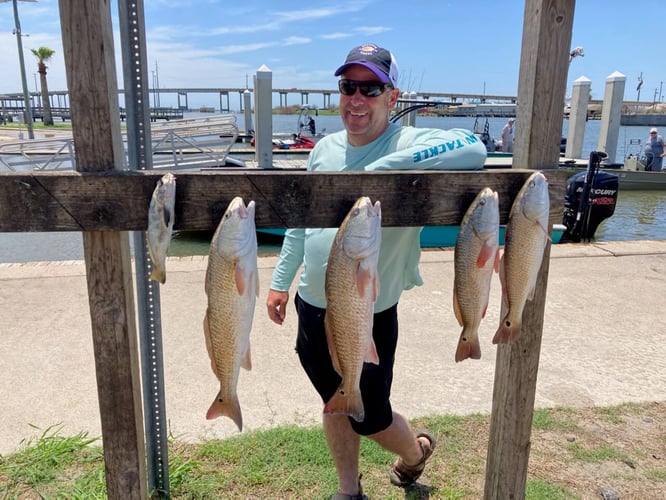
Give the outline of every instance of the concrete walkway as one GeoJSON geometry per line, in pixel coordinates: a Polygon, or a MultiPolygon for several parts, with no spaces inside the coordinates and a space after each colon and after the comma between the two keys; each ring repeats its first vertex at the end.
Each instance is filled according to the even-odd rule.
{"type": "MultiPolygon", "coordinates": [[[[536,399],[537,406],[570,405],[574,406],[611,405],[631,401],[665,401],[666,397],[666,317],[662,303],[666,293],[666,241],[604,243],[589,245],[556,245],[552,249],[545,322],[536,399]]],[[[3,307],[0,334],[0,415],[0,455],[16,449],[24,438],[37,436],[50,425],[61,424],[64,435],[85,431],[94,436],[101,436],[84,264],[80,261],[19,264],[0,264],[0,303],[3,307]]],[[[426,285],[405,293],[399,307],[401,331],[394,386],[393,407],[410,418],[435,413],[488,413],[491,408],[496,347],[490,343],[498,322],[500,290],[499,281],[495,276],[488,314],[481,327],[482,360],[453,361],[460,329],[452,313],[453,251],[424,251],[421,268],[426,285]]],[[[170,259],[167,264],[167,282],[161,289],[167,420],[169,432],[178,439],[193,441],[235,435],[238,431],[229,419],[205,420],[205,413],[219,386],[210,368],[201,326],[206,303],[203,287],[207,258],[201,257],[170,259]]],[[[246,431],[283,424],[314,425],[320,422],[321,405],[301,369],[294,351],[296,317],[292,307],[282,328],[268,321],[264,303],[276,257],[261,257],[260,262],[260,292],[252,335],[252,372],[241,372],[239,390],[246,431]]]]}

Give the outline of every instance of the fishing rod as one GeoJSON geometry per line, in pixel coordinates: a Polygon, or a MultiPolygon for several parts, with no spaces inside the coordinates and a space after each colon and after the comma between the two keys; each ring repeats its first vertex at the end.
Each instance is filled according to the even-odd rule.
{"type": "Polygon", "coordinates": [[[395,123],[399,120],[404,116],[412,112],[416,111],[420,109],[431,107],[442,107],[445,103],[433,101],[423,101],[409,100],[399,99],[397,104],[404,103],[416,103],[401,110],[392,116],[390,120],[391,122],[395,123]]]}

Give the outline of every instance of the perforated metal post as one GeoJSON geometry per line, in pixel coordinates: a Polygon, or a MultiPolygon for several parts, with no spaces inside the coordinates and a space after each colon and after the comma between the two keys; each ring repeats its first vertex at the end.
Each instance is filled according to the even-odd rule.
{"type": "MultiPolygon", "coordinates": [[[[134,232],[134,247],[137,284],[137,293],[139,324],[139,339],[141,354],[144,418],[146,442],[148,489],[152,497],[170,498],[168,470],[168,446],[164,397],[164,381],[159,284],[148,277],[152,266],[146,247],[145,232],[134,232]]],[[[143,170],[152,168],[152,154],[147,65],[143,0],[120,0],[119,5],[119,15],[127,121],[128,157],[130,169],[143,170]]]]}

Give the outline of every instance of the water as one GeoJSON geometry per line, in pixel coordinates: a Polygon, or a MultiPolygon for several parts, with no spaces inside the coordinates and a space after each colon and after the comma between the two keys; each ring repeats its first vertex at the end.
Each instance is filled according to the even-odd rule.
{"type": "MultiPolygon", "coordinates": [[[[642,152],[640,146],[630,145],[630,139],[640,139],[643,144],[648,136],[649,127],[637,126],[620,126],[615,162],[621,163],[629,154],[638,154],[642,152]]],[[[448,129],[455,128],[465,128],[473,131],[475,117],[452,117],[418,116],[416,120],[416,126],[420,127],[448,129]]],[[[598,143],[601,120],[589,120],[586,124],[582,155],[582,159],[588,159],[590,152],[598,149],[598,143]]],[[[320,115],[315,117],[318,132],[332,133],[343,129],[339,115],[320,115]]],[[[273,115],[273,131],[277,133],[287,132],[296,132],[298,115],[273,115]]],[[[506,122],[507,118],[488,117],[490,135],[499,140],[502,129],[506,122]]],[[[237,122],[240,129],[245,129],[244,115],[237,115],[237,122]]],[[[566,136],[569,121],[564,119],[562,135],[566,136]]],[[[478,125],[483,128],[486,118],[479,118],[478,125]]]]}
{"type": "MultiPolygon", "coordinates": [[[[83,246],[81,232],[34,232],[32,233],[0,233],[0,263],[17,263],[47,261],[84,260],[83,246]]],[[[212,233],[188,233],[187,235],[175,234],[167,255],[177,257],[208,254],[212,233]]],[[[269,255],[278,253],[281,246],[281,238],[267,235],[259,235],[259,255],[269,255]]],[[[133,251],[133,240],[131,236],[130,245],[133,251]]]]}
{"type": "MultiPolygon", "coordinates": [[[[615,215],[601,224],[596,233],[596,241],[659,240],[666,239],[666,192],[654,191],[620,191],[615,215]]],[[[80,233],[53,232],[49,233],[0,233],[0,263],[58,260],[83,260],[82,239],[80,233]]],[[[189,234],[175,236],[169,251],[171,256],[207,255],[211,234],[189,234]]],[[[456,127],[473,129],[474,118],[435,117],[417,117],[417,126],[449,129],[456,127]]],[[[647,127],[621,127],[617,160],[636,153],[626,146],[633,137],[643,139],[647,127]]],[[[600,121],[588,121],[582,155],[586,158],[590,152],[597,148],[600,121]]],[[[274,115],[273,127],[275,132],[293,132],[296,128],[298,115],[274,115]]],[[[321,115],[316,118],[318,131],[333,132],[343,129],[338,115],[321,115]]],[[[275,253],[279,251],[280,240],[264,235],[260,235],[260,253],[275,253]]],[[[506,120],[502,118],[489,118],[490,133],[497,138],[506,120]]],[[[238,115],[239,128],[244,129],[244,115],[238,115]]]]}
{"type": "Polygon", "coordinates": [[[666,221],[664,216],[666,212],[666,191],[624,191],[620,189],[618,193],[618,201],[614,215],[600,224],[594,237],[598,241],[654,240],[666,240],[666,221]]]}

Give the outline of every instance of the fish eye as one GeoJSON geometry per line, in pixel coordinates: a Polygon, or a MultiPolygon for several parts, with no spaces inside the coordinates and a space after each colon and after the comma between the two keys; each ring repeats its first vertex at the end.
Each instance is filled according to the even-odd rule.
{"type": "Polygon", "coordinates": [[[359,215],[360,211],[360,209],[361,208],[357,207],[353,210],[353,215],[355,216],[359,215]]]}
{"type": "Polygon", "coordinates": [[[480,205],[484,205],[488,202],[484,199],[481,199],[479,202],[480,205]]]}

